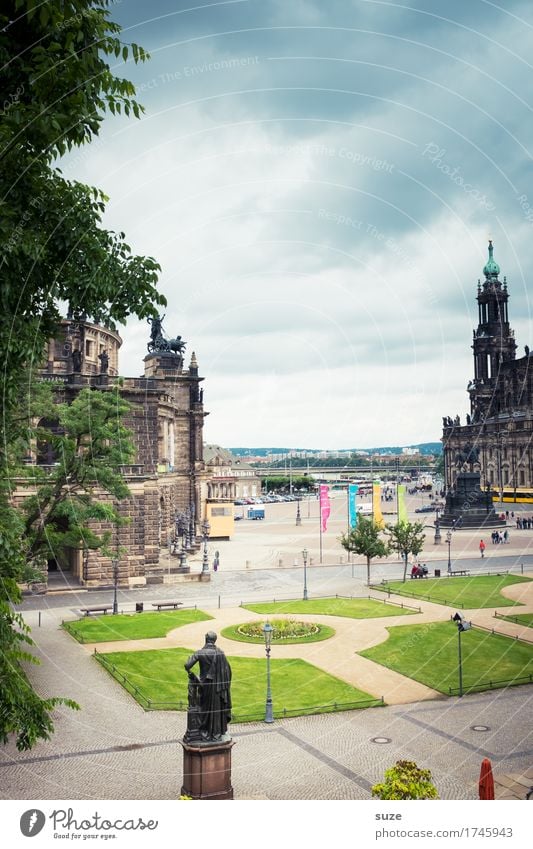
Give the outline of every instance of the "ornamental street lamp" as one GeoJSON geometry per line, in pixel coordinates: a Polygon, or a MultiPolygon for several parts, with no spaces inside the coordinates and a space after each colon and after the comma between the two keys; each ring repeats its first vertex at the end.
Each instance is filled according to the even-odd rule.
{"type": "Polygon", "coordinates": [[[437,507],[436,511],[435,524],[435,529],[434,544],[436,545],[441,543],[440,519],[439,516],[439,510],[437,507]]]}
{"type": "Polygon", "coordinates": [[[297,503],[296,522],[296,526],[300,526],[302,522],[301,520],[300,505],[300,496],[298,496],[297,499],[297,503]]]}
{"type": "Polygon", "coordinates": [[[447,569],[448,573],[451,573],[451,547],[452,533],[449,529],[446,534],[446,541],[448,548],[448,560],[447,569]]]}
{"type": "Polygon", "coordinates": [[[306,573],[307,569],[307,564],[308,552],[306,548],[302,552],[303,561],[304,569],[304,583],[303,596],[303,600],[308,600],[307,585],[307,577],[306,573]]]}
{"type": "Polygon", "coordinates": [[[210,525],[207,519],[204,519],[201,525],[203,544],[202,574],[206,574],[209,573],[209,563],[207,545],[207,541],[209,537],[210,529],[210,525]]]}
{"type": "Polygon", "coordinates": [[[113,572],[113,587],[114,591],[113,598],[113,607],[112,611],[113,615],[118,614],[118,601],[117,596],[118,574],[118,568],[119,562],[118,557],[112,560],[113,572]]]}
{"type": "Polygon", "coordinates": [[[468,630],[472,627],[470,622],[466,621],[460,613],[456,613],[452,618],[456,622],[458,630],[458,662],[459,684],[459,697],[463,697],[463,686],[462,663],[461,640],[461,633],[468,630]]]}
{"type": "Polygon", "coordinates": [[[267,687],[265,711],[265,723],[271,723],[274,721],[273,714],[273,709],[271,689],[270,666],[270,657],[272,633],[274,629],[268,621],[263,624],[262,628],[264,636],[267,665],[267,687]]]}

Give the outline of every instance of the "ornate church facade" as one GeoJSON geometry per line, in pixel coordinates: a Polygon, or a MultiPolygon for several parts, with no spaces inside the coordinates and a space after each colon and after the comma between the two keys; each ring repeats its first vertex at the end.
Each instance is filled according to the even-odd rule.
{"type": "Polygon", "coordinates": [[[506,277],[500,282],[500,268],[493,255],[493,245],[489,240],[488,259],[483,269],[484,281],[478,281],[478,327],[473,332],[474,374],[467,387],[470,400],[470,411],[463,425],[457,415],[454,419],[444,416],[442,437],[445,466],[445,484],[447,490],[453,489],[458,473],[462,471],[480,472],[481,487],[509,500],[520,495],[520,490],[533,490],[533,357],[526,346],[524,356],[516,358],[517,347],[514,332],[510,326],[508,308],[509,296],[506,277]]]}
{"type": "MultiPolygon", "coordinates": [[[[54,381],[60,398],[68,402],[85,386],[103,390],[119,382],[121,394],[131,407],[123,423],[132,431],[136,454],[135,461],[122,469],[131,496],[114,505],[122,517],[130,521],[114,530],[118,566],[97,550],[70,550],[66,561],[58,562],[52,551],[48,564],[50,578],[53,572],[62,574],[69,583],[85,586],[108,586],[116,581],[119,586],[129,587],[170,579],[172,573],[182,572],[184,579],[189,570],[176,558],[176,533],[179,519],[180,532],[186,536],[189,554],[200,548],[198,533],[206,515],[207,473],[203,458],[203,423],[206,415],[196,355],[192,353],[188,366],[183,365],[185,344],[181,339],[167,339],[163,334],[160,318],[151,321],[151,336],[144,362],[144,374],[139,377],[119,377],[119,352],[122,342],[118,333],[82,318],[70,317],[62,321],[56,337],[48,342],[40,379],[54,381]]],[[[37,445],[30,461],[44,466],[52,461],[50,457],[40,456],[37,445]]],[[[19,501],[25,496],[20,490],[17,494],[19,501]]],[[[109,497],[102,493],[102,501],[109,497]]]]}

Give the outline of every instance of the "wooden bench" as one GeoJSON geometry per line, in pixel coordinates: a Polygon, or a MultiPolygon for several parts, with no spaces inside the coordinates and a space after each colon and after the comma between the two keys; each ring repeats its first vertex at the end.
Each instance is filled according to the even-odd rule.
{"type": "Polygon", "coordinates": [[[86,617],[93,613],[101,613],[106,614],[114,608],[111,604],[106,606],[99,606],[95,607],[81,608],[81,613],[82,611],[86,617]]]}
{"type": "Polygon", "coordinates": [[[449,573],[451,576],[460,575],[468,575],[470,574],[470,570],[454,570],[449,573]]]}
{"type": "Polygon", "coordinates": [[[176,609],[184,603],[177,601],[165,601],[163,602],[156,602],[152,603],[152,606],[157,608],[158,612],[159,611],[164,608],[171,608],[176,609]]]}

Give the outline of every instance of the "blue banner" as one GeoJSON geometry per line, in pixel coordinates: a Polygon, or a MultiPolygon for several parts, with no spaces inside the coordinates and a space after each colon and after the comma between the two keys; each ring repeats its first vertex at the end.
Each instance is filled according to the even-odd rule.
{"type": "Polygon", "coordinates": [[[357,524],[356,497],[358,490],[358,485],[354,484],[349,484],[348,489],[348,504],[349,526],[351,528],[355,528],[357,524]]]}

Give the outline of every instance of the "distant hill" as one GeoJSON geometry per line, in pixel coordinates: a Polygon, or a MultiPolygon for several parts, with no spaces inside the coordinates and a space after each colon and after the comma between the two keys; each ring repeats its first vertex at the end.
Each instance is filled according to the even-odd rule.
{"type": "MultiPolygon", "coordinates": [[[[297,451],[317,454],[327,449],[288,447],[232,447],[228,449],[232,454],[242,456],[266,456],[272,454],[278,454],[282,455],[297,451]]],[[[388,453],[401,455],[403,450],[402,446],[381,446],[379,447],[342,449],[343,453],[347,453],[359,451],[366,451],[370,453],[388,453]]],[[[441,442],[429,442],[425,443],[413,444],[405,447],[416,449],[423,455],[442,453],[442,446],[441,442]]]]}

